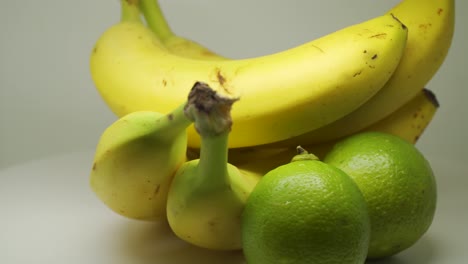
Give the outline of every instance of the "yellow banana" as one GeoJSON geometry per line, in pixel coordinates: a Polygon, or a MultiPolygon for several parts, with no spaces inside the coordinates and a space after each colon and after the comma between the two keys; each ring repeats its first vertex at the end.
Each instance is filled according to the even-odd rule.
{"type": "MultiPolygon", "coordinates": [[[[120,118],[109,126],[102,134],[97,145],[90,177],[90,186],[100,199],[111,209],[119,214],[131,218],[145,220],[156,220],[165,216],[167,195],[172,177],[178,168],[185,160],[187,141],[186,129],[193,122],[185,116],[185,107],[188,105],[184,102],[172,112],[166,115],[160,113],[148,111],[139,111],[131,113],[120,118]]],[[[195,84],[194,89],[201,84],[195,84]]],[[[194,96],[191,92],[189,99],[194,96]]]]}
{"type": "MultiPolygon", "coordinates": [[[[437,111],[439,104],[433,92],[427,89],[423,89],[413,98],[408,102],[387,117],[356,133],[367,131],[375,131],[389,133],[400,137],[411,143],[415,144],[430,123],[437,111]]],[[[291,156],[295,154],[295,146],[284,147],[280,146],[275,147],[273,143],[269,147],[259,146],[247,148],[233,149],[229,150],[230,162],[238,168],[243,173],[254,181],[258,181],[265,173],[273,169],[290,161],[291,156]]],[[[323,158],[336,142],[343,138],[340,138],[335,140],[318,144],[301,145],[306,149],[321,159],[323,158]]]]}
{"type": "Polygon", "coordinates": [[[158,220],[165,216],[166,200],[170,182],[178,167],[185,161],[186,135],[185,129],[191,123],[180,116],[180,108],[173,113],[177,120],[183,119],[177,126],[173,125],[165,115],[156,112],[142,111],[131,113],[119,119],[105,130],[98,143],[90,176],[90,187],[102,201],[106,205],[115,212],[128,218],[144,220],[158,220]]]}
{"type": "MultiPolygon", "coordinates": [[[[415,144],[428,126],[435,115],[439,106],[439,104],[433,92],[428,89],[423,89],[414,97],[408,102],[385,118],[355,133],[370,131],[384,132],[398,136],[411,143],[415,144]]],[[[326,154],[336,142],[344,137],[331,141],[318,144],[304,144],[304,148],[308,149],[320,158],[323,158],[326,154]]]]}
{"type": "Polygon", "coordinates": [[[140,0],[140,9],[144,15],[148,26],[153,32],[162,42],[165,47],[170,52],[175,55],[194,59],[215,60],[224,60],[225,58],[194,41],[186,38],[181,37],[173,33],[165,18],[165,17],[160,7],[158,0],[140,0]]]}
{"type": "MultiPolygon", "coordinates": [[[[390,112],[399,107],[415,94],[426,83],[430,80],[442,63],[450,46],[454,27],[454,0],[447,0],[438,1],[405,0],[387,12],[394,14],[408,27],[410,32],[407,46],[401,63],[385,87],[375,96],[357,110],[345,117],[315,131],[285,141],[281,145],[287,146],[301,143],[318,143],[353,133],[386,115],[390,112]]],[[[191,47],[187,39],[187,43],[185,52],[192,54],[191,57],[203,59],[206,48],[197,46],[191,47]]],[[[154,16],[146,18],[155,21],[158,16],[164,22],[164,17],[160,13],[154,16]]],[[[168,49],[176,55],[185,56],[182,52],[175,49],[168,49]]],[[[405,130],[414,137],[414,133],[405,130]]]]}
{"type": "MultiPolygon", "coordinates": [[[[232,113],[233,124],[228,147],[241,147],[270,143],[301,134],[329,123],[347,114],[361,105],[376,93],[390,77],[399,62],[406,43],[407,29],[392,15],[384,15],[338,31],[292,49],[271,55],[248,59],[223,61],[206,61],[184,58],[173,55],[165,49],[160,48],[160,40],[134,15],[123,17],[121,22],[107,30],[97,41],[90,58],[90,67],[93,80],[103,99],[118,116],[141,110],[148,110],[165,113],[183,101],[183,96],[194,81],[203,81],[220,93],[243,97],[232,113]]],[[[200,147],[200,138],[192,126],[188,131],[189,145],[193,147],[200,147]]],[[[122,8],[132,10],[136,8],[135,4],[122,0],[122,8]]]]}
{"type": "Polygon", "coordinates": [[[201,136],[200,158],[186,162],[177,170],[169,190],[167,204],[167,217],[170,227],[178,237],[188,242],[201,247],[220,250],[232,250],[241,248],[241,235],[240,217],[247,198],[256,183],[252,183],[234,166],[228,163],[228,149],[227,145],[230,128],[232,123],[230,115],[231,106],[236,100],[216,95],[208,95],[200,98],[199,102],[187,110],[201,136]]]}
{"type": "Polygon", "coordinates": [[[284,141],[283,145],[311,144],[329,141],[354,133],[389,115],[416,95],[432,78],[442,64],[451,44],[454,28],[454,0],[404,0],[388,12],[399,18],[408,28],[408,42],[402,60],[390,79],[378,93],[356,110],[340,119],[327,125],[284,141]]]}
{"type": "Polygon", "coordinates": [[[433,92],[427,89],[423,89],[412,99],[402,107],[382,120],[368,127],[363,131],[377,131],[384,132],[396,135],[411,143],[415,144],[424,131],[426,129],[433,118],[439,106],[439,104],[433,92]]]}
{"type": "Polygon", "coordinates": [[[100,199],[111,209],[117,213],[129,218],[144,220],[159,220],[166,215],[167,196],[172,178],[180,166],[186,161],[187,139],[186,129],[192,122],[192,118],[187,112],[198,104],[202,96],[208,93],[213,94],[212,90],[204,84],[198,82],[193,85],[186,101],[168,114],[148,111],[139,111],[131,113],[120,118],[109,126],[102,134],[97,145],[90,177],[90,186],[100,199]]]}

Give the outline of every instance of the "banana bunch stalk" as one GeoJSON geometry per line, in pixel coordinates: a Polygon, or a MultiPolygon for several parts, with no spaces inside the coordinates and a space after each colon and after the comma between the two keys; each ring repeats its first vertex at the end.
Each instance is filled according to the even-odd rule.
{"type": "Polygon", "coordinates": [[[115,212],[128,218],[152,221],[167,219],[174,233],[182,239],[197,246],[219,250],[241,249],[239,215],[251,190],[267,172],[290,161],[299,145],[321,158],[340,140],[347,136],[364,131],[378,131],[397,135],[415,144],[434,117],[439,105],[433,93],[424,88],[440,67],[450,47],[454,26],[454,0],[403,0],[385,14],[342,29],[285,51],[255,58],[237,60],[224,57],[192,40],[176,35],[167,22],[157,0],[121,0],[121,20],[105,31],[96,42],[90,57],[91,76],[100,95],[118,119],[105,130],[98,141],[90,178],[91,187],[101,201],[115,212]]]}

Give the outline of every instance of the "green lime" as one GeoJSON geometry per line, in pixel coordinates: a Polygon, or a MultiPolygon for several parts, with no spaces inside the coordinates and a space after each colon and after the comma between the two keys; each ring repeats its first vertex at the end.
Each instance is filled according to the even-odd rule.
{"type": "Polygon", "coordinates": [[[408,248],[421,238],[428,229],[432,222],[436,207],[436,184],[432,169],[427,161],[415,146],[396,136],[377,132],[363,132],[344,139],[336,144],[326,156],[323,161],[344,171],[357,183],[366,200],[371,223],[371,236],[368,255],[369,258],[379,258],[393,255],[408,248]]]}
{"type": "Polygon", "coordinates": [[[352,179],[340,170],[310,157],[312,155],[304,153],[296,156],[292,161],[267,173],[254,188],[247,201],[242,217],[242,239],[244,256],[249,264],[301,264],[310,263],[345,264],[364,263],[366,256],[370,234],[370,224],[364,198],[359,189],[352,179]]]}

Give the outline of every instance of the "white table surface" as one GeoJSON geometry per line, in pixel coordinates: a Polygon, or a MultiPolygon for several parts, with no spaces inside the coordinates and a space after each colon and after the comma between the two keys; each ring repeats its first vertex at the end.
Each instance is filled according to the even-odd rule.
{"type": "MultiPolygon", "coordinates": [[[[0,225],[2,229],[0,237],[0,263],[9,264],[29,263],[68,264],[155,264],[223,263],[230,264],[245,263],[240,252],[215,252],[191,246],[175,237],[165,223],[150,223],[127,219],[112,212],[95,197],[88,185],[89,170],[92,163],[93,151],[84,151],[49,157],[0,170],[0,206],[1,210],[0,225]]],[[[457,264],[468,263],[468,248],[466,244],[468,235],[467,184],[467,170],[460,161],[446,160],[440,158],[431,163],[436,175],[439,189],[438,207],[434,221],[428,232],[411,248],[389,259],[371,263],[380,264],[457,264]]]]}

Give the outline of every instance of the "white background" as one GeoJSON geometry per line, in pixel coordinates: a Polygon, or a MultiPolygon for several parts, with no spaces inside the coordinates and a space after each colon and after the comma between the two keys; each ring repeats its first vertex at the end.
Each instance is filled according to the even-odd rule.
{"type": "MultiPolygon", "coordinates": [[[[119,5],[117,0],[83,0],[77,1],[55,0],[24,0],[20,1],[5,1],[0,9],[0,93],[0,168],[33,159],[67,152],[94,148],[100,134],[115,118],[101,100],[92,83],[88,69],[89,54],[95,41],[104,30],[119,20],[119,5]]],[[[316,1],[245,0],[239,1],[191,0],[177,1],[161,0],[161,4],[174,31],[179,34],[197,41],[226,56],[237,58],[266,54],[289,48],[343,27],[383,13],[399,1],[393,0],[360,0],[352,1],[338,0],[316,1]]],[[[468,99],[467,72],[467,54],[468,38],[467,34],[468,18],[464,12],[468,11],[468,2],[458,0],[457,4],[456,31],[451,49],[445,62],[428,87],[436,93],[441,105],[433,122],[417,145],[429,159],[442,154],[456,159],[462,157],[466,161],[468,156],[467,130],[468,112],[464,102],[468,99]]]]}

